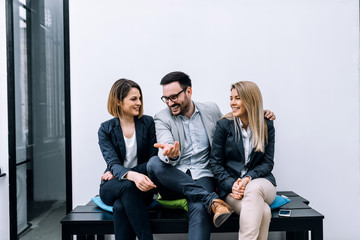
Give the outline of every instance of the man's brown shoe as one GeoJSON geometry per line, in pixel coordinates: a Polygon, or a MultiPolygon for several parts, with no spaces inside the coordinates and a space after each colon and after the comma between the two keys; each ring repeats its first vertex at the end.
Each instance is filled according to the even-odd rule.
{"type": "Polygon", "coordinates": [[[214,199],[211,204],[211,209],[213,212],[214,213],[213,222],[215,226],[216,227],[220,227],[230,216],[233,212],[233,209],[226,203],[223,200],[219,199],[214,199]]]}

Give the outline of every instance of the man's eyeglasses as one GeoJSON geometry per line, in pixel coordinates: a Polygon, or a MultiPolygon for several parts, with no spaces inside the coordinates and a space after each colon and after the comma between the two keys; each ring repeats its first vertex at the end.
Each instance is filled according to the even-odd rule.
{"type": "Polygon", "coordinates": [[[176,94],[172,95],[168,97],[164,96],[161,97],[161,99],[164,103],[168,103],[170,99],[172,102],[175,102],[178,98],[179,95],[187,89],[187,87],[185,88],[176,94]]]}

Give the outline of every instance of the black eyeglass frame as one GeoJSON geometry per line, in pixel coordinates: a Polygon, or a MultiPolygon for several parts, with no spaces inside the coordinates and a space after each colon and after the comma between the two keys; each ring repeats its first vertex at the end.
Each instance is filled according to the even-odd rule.
{"type": "Polygon", "coordinates": [[[161,99],[162,101],[167,104],[170,100],[173,102],[175,102],[178,98],[179,95],[186,90],[187,90],[188,87],[186,87],[176,94],[169,96],[170,97],[162,96],[161,99]]]}

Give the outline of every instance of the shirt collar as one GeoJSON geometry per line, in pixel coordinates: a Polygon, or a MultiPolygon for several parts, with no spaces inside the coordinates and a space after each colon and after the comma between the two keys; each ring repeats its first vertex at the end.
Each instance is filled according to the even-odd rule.
{"type": "Polygon", "coordinates": [[[243,130],[243,124],[240,118],[239,119],[240,126],[243,130]]]}
{"type": "Polygon", "coordinates": [[[196,113],[199,113],[199,111],[198,107],[194,104],[195,108],[193,115],[196,113]]]}
{"type": "MultiPolygon", "coordinates": [[[[196,105],[195,103],[194,105],[194,112],[191,116],[190,119],[193,115],[194,117],[195,115],[200,113],[200,112],[197,106],[196,105]]],[[[183,120],[191,120],[185,116],[183,115],[179,115],[179,117],[183,120]]]]}
{"type": "Polygon", "coordinates": [[[250,136],[252,133],[251,128],[248,126],[246,131],[245,129],[242,122],[240,118],[239,117],[239,122],[241,130],[242,131],[247,132],[250,136]]]}

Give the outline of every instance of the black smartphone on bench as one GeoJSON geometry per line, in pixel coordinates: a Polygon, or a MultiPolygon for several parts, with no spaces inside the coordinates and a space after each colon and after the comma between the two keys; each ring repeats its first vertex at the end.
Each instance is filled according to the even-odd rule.
{"type": "Polygon", "coordinates": [[[291,215],[291,210],[285,209],[280,209],[278,215],[278,216],[283,217],[290,217],[291,215]]]}

